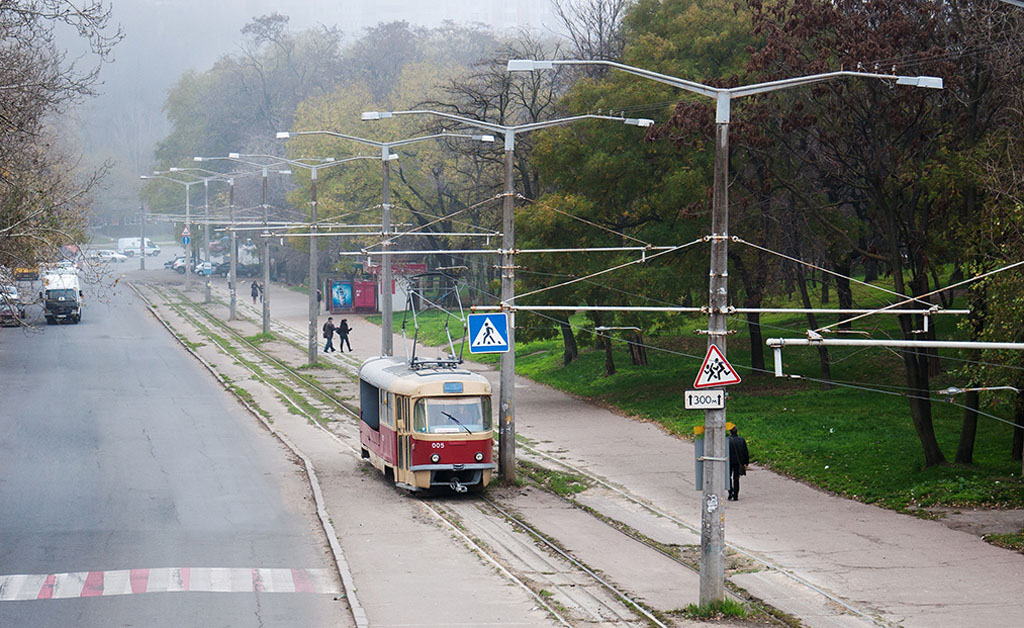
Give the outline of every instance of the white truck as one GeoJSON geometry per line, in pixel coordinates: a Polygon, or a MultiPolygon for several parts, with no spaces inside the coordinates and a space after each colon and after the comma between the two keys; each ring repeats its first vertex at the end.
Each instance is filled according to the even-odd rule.
{"type": "Polygon", "coordinates": [[[43,302],[44,314],[47,324],[55,324],[61,321],[67,321],[75,323],[81,322],[81,313],[83,293],[76,272],[52,272],[43,276],[43,290],[40,294],[40,298],[43,302]]]}
{"type": "MultiPolygon", "coordinates": [[[[118,238],[118,244],[117,251],[122,254],[131,257],[140,253],[141,241],[141,237],[118,238]]],[[[145,238],[145,254],[151,256],[155,256],[159,255],[161,251],[159,247],[148,238],[145,238]]]]}

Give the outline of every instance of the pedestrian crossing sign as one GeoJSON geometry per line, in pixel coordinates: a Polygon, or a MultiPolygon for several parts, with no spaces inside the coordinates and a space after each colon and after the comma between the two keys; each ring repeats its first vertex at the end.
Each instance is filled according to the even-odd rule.
{"type": "Polygon", "coordinates": [[[469,314],[468,319],[470,346],[470,354],[487,353],[503,353],[509,351],[509,334],[508,315],[504,312],[494,314],[469,314]]]}

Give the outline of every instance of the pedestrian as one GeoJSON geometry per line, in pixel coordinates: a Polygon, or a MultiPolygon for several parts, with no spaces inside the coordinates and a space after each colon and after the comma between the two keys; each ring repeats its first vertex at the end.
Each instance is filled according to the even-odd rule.
{"type": "Polygon", "coordinates": [[[339,350],[344,353],[344,348],[347,344],[349,352],[352,352],[349,336],[351,329],[347,323],[347,319],[342,319],[336,330],[339,336],[339,350]]]}
{"type": "Polygon", "coordinates": [[[257,281],[255,279],[251,285],[251,296],[255,306],[257,299],[261,293],[260,287],[257,281]]]}
{"type": "Polygon", "coordinates": [[[746,467],[749,463],[749,455],[747,445],[745,439],[738,436],[738,429],[732,422],[726,425],[729,434],[728,438],[729,470],[730,482],[728,496],[728,500],[737,501],[740,487],[740,476],[746,474],[746,467]]]}
{"type": "Polygon", "coordinates": [[[317,304],[317,306],[318,310],[322,302],[323,294],[322,296],[322,291],[318,288],[316,292],[317,304]]]}
{"type": "Polygon", "coordinates": [[[265,287],[263,283],[262,282],[258,285],[260,301],[262,304],[264,301],[264,291],[265,287]]]}
{"type": "Polygon", "coordinates": [[[322,329],[324,338],[327,340],[324,349],[324,353],[335,351],[333,344],[333,338],[336,328],[333,322],[333,317],[328,317],[322,329]]]}

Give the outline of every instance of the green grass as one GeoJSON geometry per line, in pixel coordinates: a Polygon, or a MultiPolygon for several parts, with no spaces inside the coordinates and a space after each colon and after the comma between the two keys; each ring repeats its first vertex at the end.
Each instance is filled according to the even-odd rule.
{"type": "Polygon", "coordinates": [[[990,534],[984,538],[989,542],[1000,547],[1013,550],[1024,553],[1024,528],[1019,533],[1011,534],[990,534]]]}
{"type": "Polygon", "coordinates": [[[560,472],[520,461],[519,467],[522,472],[540,485],[561,496],[568,496],[585,491],[591,486],[585,478],[572,474],[560,472]]]}
{"type": "Polygon", "coordinates": [[[741,603],[731,599],[728,598],[705,605],[690,604],[683,611],[683,615],[691,619],[697,619],[708,620],[730,618],[745,618],[748,614],[747,608],[741,603]]]}
{"type": "MultiPolygon", "coordinates": [[[[411,340],[416,332],[416,323],[418,323],[419,331],[419,342],[430,346],[447,345],[448,337],[445,331],[446,322],[457,352],[464,332],[464,324],[454,316],[450,316],[443,312],[434,310],[417,313],[415,323],[411,312],[397,312],[392,316],[394,333],[401,333],[404,323],[407,337],[411,340]]],[[[380,315],[366,317],[369,322],[380,325],[382,320],[380,315]]],[[[467,345],[465,355],[469,354],[467,345]]]]}
{"type": "MultiPolygon", "coordinates": [[[[924,466],[922,448],[911,420],[902,359],[893,352],[882,349],[829,347],[833,382],[849,384],[828,389],[813,380],[820,377],[819,357],[815,348],[788,347],[783,350],[784,373],[812,378],[793,380],[751,371],[750,342],[744,318],[731,316],[729,326],[738,333],[728,338],[728,358],[739,370],[744,382],[729,387],[728,417],[746,438],[755,463],[844,496],[898,510],[914,510],[928,506],[1024,508],[1024,489],[1020,462],[1010,459],[1011,426],[980,416],[972,466],[924,466]]],[[[543,384],[658,423],[673,433],[692,437],[693,427],[704,423],[704,412],[683,409],[683,392],[691,387],[706,350],[706,337],[692,333],[707,326],[705,317],[673,318],[674,329],[645,328],[645,342],[658,348],[648,350],[648,367],[632,366],[624,343],[616,342],[613,352],[618,373],[608,378],[604,373],[604,352],[581,340],[579,359],[563,367],[561,338],[516,343],[517,372],[543,384]]],[[[935,397],[931,406],[936,436],[948,461],[955,456],[963,410],[935,397]]],[[[809,326],[803,315],[774,314],[761,317],[765,337],[799,337],[809,326]]],[[[900,337],[897,319],[877,316],[854,323],[855,329],[871,331],[872,337],[900,337]]],[[[983,397],[985,411],[1012,420],[1009,393],[992,392],[983,397]]],[[[941,361],[943,373],[932,379],[933,390],[965,383],[954,373],[964,363],[946,359],[941,361]]],[[[932,317],[937,338],[963,339],[957,316],[932,317]]],[[[427,343],[439,343],[440,313],[432,312],[420,317],[421,337],[427,343]]],[[[874,306],[883,302],[865,286],[853,286],[858,307],[874,306]]],[[[795,298],[778,300],[772,306],[801,306],[795,298]]],[[[818,316],[818,326],[838,321],[838,316],[818,316]]],[[[495,364],[497,354],[471,358],[495,364]]],[[[572,319],[573,325],[590,326],[579,314],[572,319]]],[[[963,354],[950,351],[943,358],[964,358],[963,354]]],[[[772,353],[765,349],[766,365],[771,369],[772,353]]],[[[402,315],[396,315],[396,330],[402,315]]]]}

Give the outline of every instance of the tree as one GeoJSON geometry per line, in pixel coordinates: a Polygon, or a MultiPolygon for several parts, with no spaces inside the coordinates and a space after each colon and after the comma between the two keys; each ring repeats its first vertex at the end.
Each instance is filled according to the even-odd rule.
{"type": "Polygon", "coordinates": [[[102,2],[90,1],[79,6],[59,0],[13,0],[0,5],[0,164],[0,267],[34,264],[38,261],[55,260],[62,245],[81,241],[87,221],[86,209],[90,192],[97,186],[107,168],[82,173],[78,171],[79,157],[59,138],[54,121],[84,99],[93,95],[101,66],[121,37],[121,32],[110,25],[110,8],[102,2]],[[58,25],[70,27],[87,43],[92,54],[98,60],[95,68],[83,68],[55,45],[54,32],[58,25]]]}

